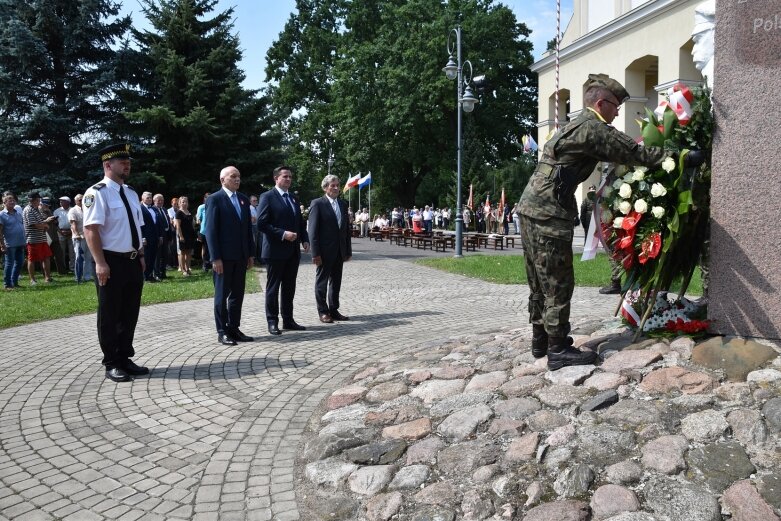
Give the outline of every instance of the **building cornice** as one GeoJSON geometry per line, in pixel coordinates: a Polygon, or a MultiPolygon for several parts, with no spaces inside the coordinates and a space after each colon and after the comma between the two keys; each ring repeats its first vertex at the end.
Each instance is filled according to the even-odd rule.
{"type": "MultiPolygon", "coordinates": [[[[638,28],[645,20],[657,17],[679,5],[682,0],[657,0],[643,5],[628,12],[605,25],[598,28],[579,38],[564,48],[560,49],[560,60],[574,57],[582,53],[590,51],[595,47],[602,44],[604,40],[638,28]]],[[[531,71],[538,73],[547,69],[554,67],[556,60],[555,53],[552,53],[531,65],[531,71]]]]}
{"type": "Polygon", "coordinates": [[[691,80],[677,79],[654,86],[655,91],[659,93],[666,92],[676,84],[681,83],[691,88],[694,87],[700,87],[704,85],[704,81],[699,80],[691,80]]]}

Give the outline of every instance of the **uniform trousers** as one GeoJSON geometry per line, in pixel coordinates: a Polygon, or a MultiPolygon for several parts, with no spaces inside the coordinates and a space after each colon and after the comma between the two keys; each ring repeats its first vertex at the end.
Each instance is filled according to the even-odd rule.
{"type": "Polygon", "coordinates": [[[297,274],[301,257],[295,256],[285,260],[277,260],[263,259],[267,265],[267,285],[265,295],[265,309],[268,323],[277,324],[280,311],[280,298],[281,300],[281,314],[283,322],[289,322],[293,320],[293,302],[295,295],[297,274]]]}
{"type": "Polygon", "coordinates": [[[572,224],[565,220],[557,219],[538,220],[521,215],[521,234],[528,285],[530,290],[529,305],[530,320],[532,324],[543,325],[549,336],[556,337],[566,337],[570,331],[570,317],[571,301],[575,284],[574,277],[572,243],[573,231],[572,224]]]}
{"type": "Polygon", "coordinates": [[[340,255],[332,258],[321,257],[322,263],[316,268],[315,290],[315,294],[318,312],[320,315],[336,311],[340,308],[339,297],[344,262],[340,255]]]}
{"type": "Polygon", "coordinates": [[[139,258],[131,259],[105,253],[105,258],[110,270],[110,276],[104,286],[100,286],[97,277],[95,277],[98,298],[97,327],[99,343],[104,356],[102,362],[106,369],[122,368],[129,359],[134,356],[133,340],[139,312],[144,279],[139,258]]]}

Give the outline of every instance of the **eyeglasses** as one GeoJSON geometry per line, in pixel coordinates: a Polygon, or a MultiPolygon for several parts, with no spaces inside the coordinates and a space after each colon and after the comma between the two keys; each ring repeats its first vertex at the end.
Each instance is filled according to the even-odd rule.
{"type": "Polygon", "coordinates": [[[617,111],[620,110],[620,105],[613,102],[607,99],[604,99],[604,98],[600,100],[609,103],[615,107],[617,111]]]}

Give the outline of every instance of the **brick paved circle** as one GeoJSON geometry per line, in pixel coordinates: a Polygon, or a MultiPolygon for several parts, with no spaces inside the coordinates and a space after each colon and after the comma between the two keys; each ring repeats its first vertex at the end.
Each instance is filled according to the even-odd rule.
{"type": "MultiPolygon", "coordinates": [[[[119,385],[106,380],[99,359],[94,314],[0,330],[4,359],[0,371],[0,520],[156,520],[171,519],[218,520],[299,520],[294,488],[294,461],[305,426],[322,400],[354,371],[381,358],[433,340],[471,333],[482,333],[525,325],[528,289],[522,285],[501,286],[439,272],[385,255],[416,256],[411,250],[357,240],[354,260],[345,266],[341,311],[351,316],[349,323],[319,324],[313,296],[314,266],[302,260],[296,300],[296,319],[309,329],[273,337],[266,334],[261,294],[249,295],[245,300],[242,329],[257,341],[227,348],[216,343],[211,302],[203,300],[143,307],[135,342],[138,363],[150,367],[152,375],[119,385]]],[[[616,298],[598,295],[596,288],[577,288],[572,319],[609,316],[614,310],[616,298]]]]}

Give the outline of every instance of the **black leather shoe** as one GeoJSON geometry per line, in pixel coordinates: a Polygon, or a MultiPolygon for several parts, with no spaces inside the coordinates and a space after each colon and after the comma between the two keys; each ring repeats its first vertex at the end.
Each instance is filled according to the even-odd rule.
{"type": "Polygon", "coordinates": [[[300,325],[294,321],[289,321],[291,322],[283,322],[283,328],[284,330],[305,331],[306,327],[300,325]]]}
{"type": "Polygon", "coordinates": [[[255,339],[254,338],[246,335],[242,332],[240,330],[236,329],[230,333],[230,337],[234,340],[240,342],[251,342],[255,339]]]}
{"type": "Polygon", "coordinates": [[[129,375],[137,376],[149,374],[150,371],[147,367],[139,366],[131,360],[127,360],[123,368],[129,375]]]}
{"type": "Polygon", "coordinates": [[[229,336],[227,334],[219,333],[218,336],[218,343],[222,344],[223,345],[234,346],[238,343],[229,336]]]}
{"type": "Polygon", "coordinates": [[[611,282],[611,285],[600,288],[599,291],[600,294],[621,294],[621,286],[620,282],[611,282]]]}
{"type": "Polygon", "coordinates": [[[587,365],[594,364],[598,354],[590,350],[581,351],[568,345],[568,339],[563,337],[550,337],[549,341],[547,366],[550,371],[554,371],[562,368],[566,366],[587,365]]]}
{"type": "Polygon", "coordinates": [[[333,319],[330,315],[330,314],[325,313],[327,314],[321,314],[319,318],[320,321],[324,323],[333,323],[333,319]]]}
{"type": "Polygon", "coordinates": [[[281,335],[282,333],[279,329],[277,324],[275,323],[269,323],[268,328],[269,333],[273,335],[281,335]]]}
{"type": "Polygon", "coordinates": [[[334,321],[348,321],[349,319],[350,318],[341,314],[337,311],[333,311],[329,313],[331,317],[334,321]]]}
{"type": "Polygon", "coordinates": [[[115,382],[126,382],[131,380],[130,376],[124,369],[120,368],[113,368],[106,370],[106,378],[107,378],[115,382]]]}

